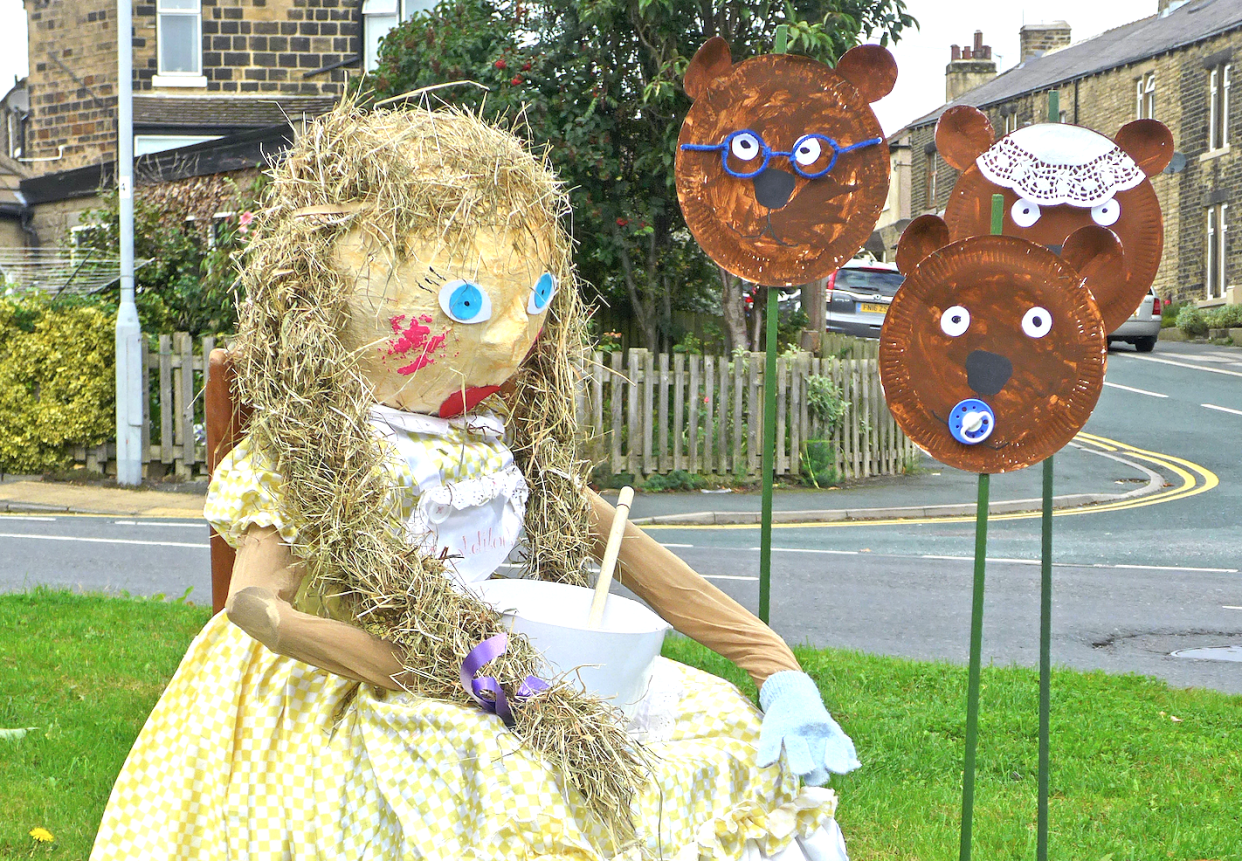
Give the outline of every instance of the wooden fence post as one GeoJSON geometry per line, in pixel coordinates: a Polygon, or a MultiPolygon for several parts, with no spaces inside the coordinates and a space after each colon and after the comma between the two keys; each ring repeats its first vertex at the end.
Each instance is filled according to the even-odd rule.
{"type": "Polygon", "coordinates": [[[173,442],[174,438],[174,413],[172,375],[172,355],[171,336],[162,333],[159,337],[159,358],[160,424],[161,431],[160,442],[160,459],[164,466],[166,473],[174,458],[173,442]]]}
{"type": "Polygon", "coordinates": [[[619,350],[611,354],[610,360],[612,373],[609,380],[609,385],[611,409],[611,431],[610,450],[611,454],[610,471],[615,474],[625,472],[625,463],[622,457],[622,428],[623,386],[624,376],[622,372],[622,356],[619,350]]]}
{"type": "Polygon", "coordinates": [[[177,334],[180,341],[181,364],[179,377],[181,448],[181,467],[177,473],[187,478],[192,477],[196,459],[195,452],[194,401],[195,403],[193,342],[189,334],[182,332],[177,334]]]}

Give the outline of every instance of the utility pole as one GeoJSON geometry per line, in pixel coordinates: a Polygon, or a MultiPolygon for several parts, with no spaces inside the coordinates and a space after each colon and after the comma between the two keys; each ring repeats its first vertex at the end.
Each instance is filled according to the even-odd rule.
{"type": "Polygon", "coordinates": [[[116,20],[118,69],[118,158],[116,171],[120,221],[120,300],[115,329],[116,358],[117,480],[120,485],[137,485],[141,483],[143,455],[141,448],[146,393],[143,389],[142,348],[142,333],[135,302],[133,236],[133,197],[132,44],[132,0],[118,0],[116,20]]]}

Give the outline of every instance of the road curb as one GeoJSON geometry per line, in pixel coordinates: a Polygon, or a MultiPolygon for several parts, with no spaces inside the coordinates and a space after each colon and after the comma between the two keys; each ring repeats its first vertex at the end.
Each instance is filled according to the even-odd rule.
{"type": "Polygon", "coordinates": [[[0,500],[0,513],[23,514],[66,514],[131,517],[154,517],[172,519],[201,519],[203,515],[201,507],[194,509],[175,507],[158,507],[122,508],[114,506],[86,507],[5,500],[0,500]]]}
{"type": "MultiPolygon", "coordinates": [[[[784,511],[773,511],[773,523],[786,524],[803,524],[850,521],[921,519],[926,518],[975,516],[976,503],[939,505],[879,508],[784,511]]],[[[758,525],[762,519],[759,512],[693,512],[631,519],[635,525],[758,525]]],[[[1159,489],[1150,482],[1143,487],[1121,494],[1099,493],[1069,494],[1053,498],[1053,510],[1060,510],[1126,501],[1152,493],[1159,489]]],[[[989,506],[989,514],[1021,513],[1042,510],[1042,498],[994,501],[989,506]]]]}

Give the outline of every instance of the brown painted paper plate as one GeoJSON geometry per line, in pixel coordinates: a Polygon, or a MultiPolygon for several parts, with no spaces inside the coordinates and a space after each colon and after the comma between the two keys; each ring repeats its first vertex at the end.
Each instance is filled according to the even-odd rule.
{"type": "Polygon", "coordinates": [[[896,74],[891,57],[879,46],[860,46],[867,49],[834,69],[808,58],[794,55],[764,55],[729,66],[727,56],[708,72],[687,76],[687,88],[698,95],[680,131],[675,169],[678,195],[689,229],[705,251],[720,267],[745,280],[770,287],[803,284],[824,277],[852,257],[870,236],[888,194],[890,152],[868,100],[887,90],[881,76],[896,74]]]}
{"type": "Polygon", "coordinates": [[[1104,327],[1095,300],[1074,268],[1043,247],[1011,236],[979,236],[952,243],[931,253],[910,272],[889,308],[880,344],[880,375],[887,402],[899,426],[914,442],[944,464],[977,473],[999,473],[1023,468],[1049,457],[1069,442],[1088,420],[1102,389],[1107,347],[1104,327]]]}
{"type": "Polygon", "coordinates": [[[1123,263],[1109,278],[1092,278],[1091,287],[1109,333],[1126,321],[1141,303],[1155,277],[1161,258],[1164,238],[1161,206],[1149,177],[1163,170],[1173,152],[1172,136],[1166,127],[1153,120],[1134,121],[1122,127],[1114,140],[1092,130],[1071,124],[1047,123],[1024,127],[992,143],[993,132],[985,115],[973,108],[962,106],[947,111],[937,125],[936,142],[945,160],[962,171],[949,199],[944,216],[953,240],[990,233],[992,194],[1004,195],[1003,234],[1018,236],[1057,250],[1080,228],[1099,224],[1115,232],[1124,250],[1123,263]]]}

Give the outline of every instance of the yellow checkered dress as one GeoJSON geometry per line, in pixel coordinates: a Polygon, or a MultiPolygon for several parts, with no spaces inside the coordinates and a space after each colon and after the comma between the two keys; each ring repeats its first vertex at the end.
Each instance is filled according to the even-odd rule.
{"type": "MultiPolygon", "coordinates": [[[[431,861],[594,861],[651,858],[685,861],[768,858],[844,861],[846,855],[813,849],[840,844],[831,790],[800,787],[778,768],[753,765],[761,714],[731,684],[662,658],[656,673],[666,698],[665,714],[643,735],[656,769],[635,807],[641,844],[618,853],[585,814],[580,797],[519,745],[500,720],[475,708],[372,689],[270,651],[229,622],[222,612],[200,632],[140,734],[115,784],[91,856],[92,861],[144,859],[427,859],[431,861]]],[[[291,538],[279,511],[280,481],[243,442],[221,466],[214,479],[208,518],[234,543],[250,524],[272,525],[291,538]]],[[[437,453],[446,472],[466,477],[489,468],[487,452],[462,450],[476,444],[464,439],[459,447],[443,446],[437,453]]]]}

